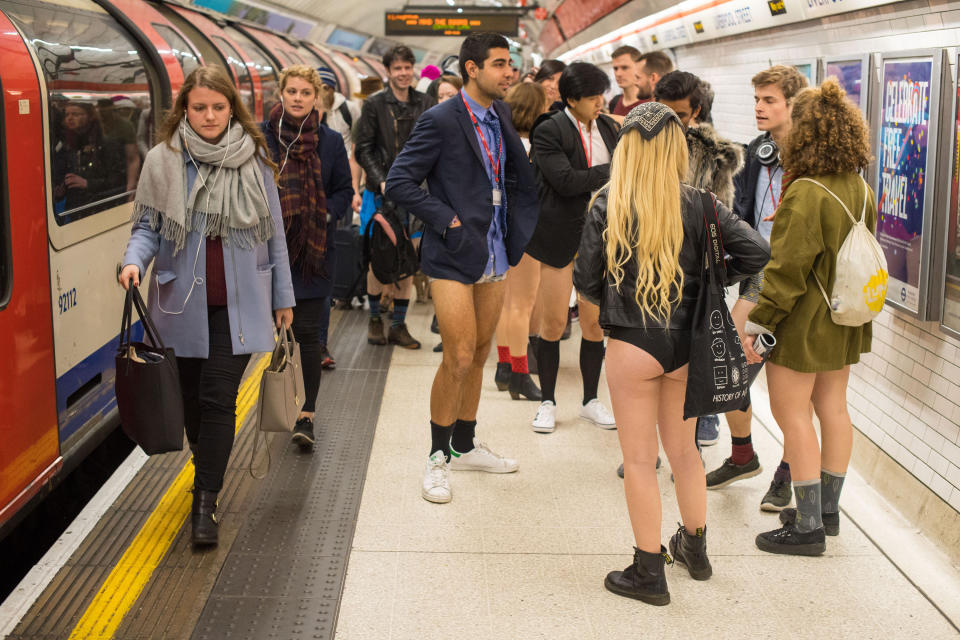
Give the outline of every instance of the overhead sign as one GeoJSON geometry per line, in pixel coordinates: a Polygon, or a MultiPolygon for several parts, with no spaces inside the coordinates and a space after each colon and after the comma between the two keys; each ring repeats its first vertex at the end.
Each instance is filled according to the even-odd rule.
{"type": "Polygon", "coordinates": [[[498,13],[459,12],[453,10],[447,11],[413,12],[385,12],[385,36],[463,36],[475,32],[491,32],[514,37],[518,36],[519,18],[518,14],[498,13]]]}

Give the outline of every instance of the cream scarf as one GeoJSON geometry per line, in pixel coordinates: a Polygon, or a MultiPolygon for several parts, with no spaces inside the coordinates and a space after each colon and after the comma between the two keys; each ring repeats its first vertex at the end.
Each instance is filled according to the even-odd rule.
{"type": "Polygon", "coordinates": [[[150,227],[175,244],[174,255],[183,248],[187,232],[197,231],[208,237],[221,237],[226,244],[233,242],[246,249],[267,241],[273,235],[274,225],[268,205],[261,169],[255,155],[256,143],[236,121],[216,144],[206,142],[184,121],[177,136],[169,144],[161,143],[150,150],[145,158],[136,193],[133,218],[135,222],[147,215],[150,227]],[[186,163],[196,163],[197,175],[190,193],[186,193],[186,163]],[[183,148],[188,149],[191,159],[184,161],[183,148]]]}

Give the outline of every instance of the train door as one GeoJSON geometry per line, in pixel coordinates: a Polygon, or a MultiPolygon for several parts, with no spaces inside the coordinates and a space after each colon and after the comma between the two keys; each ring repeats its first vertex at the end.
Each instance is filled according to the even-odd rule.
{"type": "Polygon", "coordinates": [[[253,62],[254,67],[260,78],[262,97],[263,120],[268,119],[270,112],[279,100],[278,70],[281,66],[279,62],[244,33],[232,26],[225,26],[224,31],[235,41],[240,45],[253,62]]]}
{"type": "Polygon", "coordinates": [[[5,14],[0,11],[0,121],[0,363],[0,473],[0,528],[11,519],[30,498],[37,493],[60,466],[56,405],[54,360],[50,302],[47,240],[44,211],[44,149],[36,143],[43,138],[43,111],[40,87],[33,61],[25,43],[5,14]]]}
{"type": "Polygon", "coordinates": [[[156,45],[139,34],[135,37],[101,6],[89,0],[0,0],[0,6],[33,49],[45,108],[45,129],[29,143],[35,146],[40,140],[48,188],[46,201],[34,215],[47,220],[49,279],[46,288],[52,304],[57,409],[62,456],[80,457],[103,436],[116,411],[113,390],[114,358],[123,296],[116,282],[117,268],[129,235],[132,205],[144,149],[150,146],[152,112],[169,104],[172,82],[183,83],[182,70],[164,43],[162,56],[156,45]]]}

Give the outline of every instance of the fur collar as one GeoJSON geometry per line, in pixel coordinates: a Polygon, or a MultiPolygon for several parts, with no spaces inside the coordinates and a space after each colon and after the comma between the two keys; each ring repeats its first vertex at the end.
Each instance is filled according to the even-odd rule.
{"type": "Polygon", "coordinates": [[[733,177],[742,169],[744,152],[742,146],[719,136],[711,125],[704,123],[696,127],[689,128],[686,133],[689,152],[689,163],[688,184],[695,187],[711,190],[727,207],[732,207],[734,196],[733,177]]]}

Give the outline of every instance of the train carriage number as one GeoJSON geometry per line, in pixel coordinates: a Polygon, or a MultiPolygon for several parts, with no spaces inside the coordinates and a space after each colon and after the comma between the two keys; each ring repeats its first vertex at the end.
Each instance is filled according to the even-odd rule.
{"type": "Polygon", "coordinates": [[[60,314],[62,314],[73,308],[77,305],[77,290],[74,288],[59,296],[58,305],[60,314]]]}

